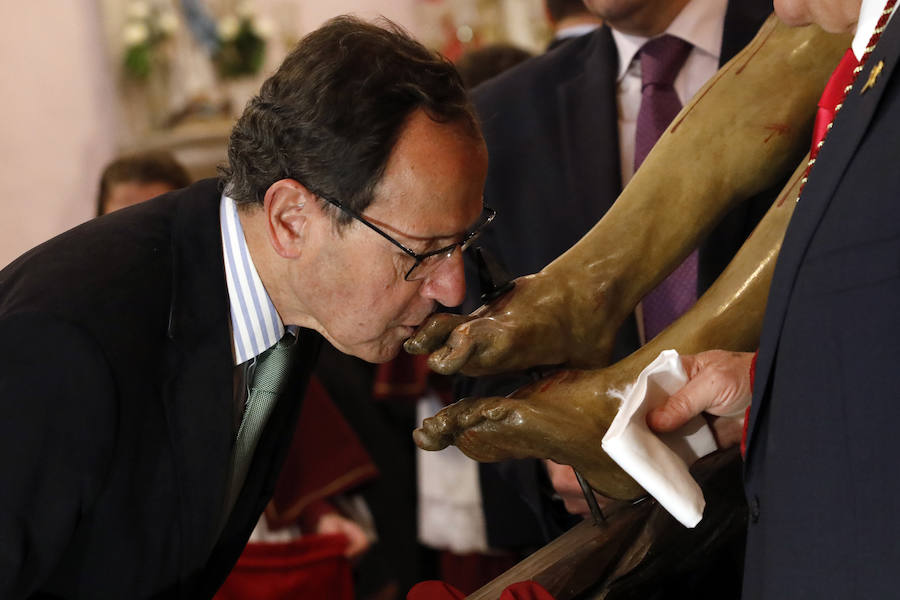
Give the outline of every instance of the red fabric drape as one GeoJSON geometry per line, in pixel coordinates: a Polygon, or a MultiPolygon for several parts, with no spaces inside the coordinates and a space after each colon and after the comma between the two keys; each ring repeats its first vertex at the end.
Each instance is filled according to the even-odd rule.
{"type": "Polygon", "coordinates": [[[347,541],[344,535],[309,535],[288,543],[270,544],[251,544],[247,546],[222,588],[214,595],[214,600],[296,600],[302,598],[327,598],[331,600],[354,600],[354,593],[351,562],[343,556],[347,541]]]}
{"type": "Polygon", "coordinates": [[[393,360],[379,365],[376,372],[374,386],[374,396],[376,400],[405,401],[414,402],[424,395],[427,389],[430,373],[428,368],[426,355],[411,355],[401,351],[393,360]]]}
{"type": "Polygon", "coordinates": [[[311,377],[290,449],[278,480],[272,500],[266,509],[266,515],[270,529],[275,529],[291,524],[301,518],[304,511],[318,502],[355,487],[378,476],[378,470],[352,428],[345,420],[317,378],[311,377]]]}

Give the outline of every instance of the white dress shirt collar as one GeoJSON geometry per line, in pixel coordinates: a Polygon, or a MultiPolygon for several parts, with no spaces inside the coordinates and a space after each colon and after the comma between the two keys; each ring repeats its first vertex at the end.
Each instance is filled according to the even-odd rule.
{"type": "MultiPolygon", "coordinates": [[[[695,49],[714,57],[718,62],[723,36],[725,15],[727,10],[727,0],[690,0],[664,32],[691,43],[695,49]]],[[[622,33],[613,29],[612,34],[617,48],[619,60],[617,81],[621,81],[638,51],[649,38],[622,33]]]]}
{"type": "Polygon", "coordinates": [[[600,24],[596,23],[583,23],[562,28],[557,31],[553,37],[554,40],[560,40],[583,36],[594,31],[600,27],[600,24]]]}
{"type": "Polygon", "coordinates": [[[285,327],[260,278],[250,255],[234,201],[223,194],[220,203],[220,217],[227,288],[232,320],[232,336],[235,366],[257,356],[280,340],[285,331],[285,327]]]}
{"type": "MultiPolygon", "coordinates": [[[[857,23],[856,33],[852,42],[851,47],[858,61],[861,58],[872,35],[888,0],[862,0],[859,17],[857,23]]],[[[890,18],[893,18],[893,12],[890,18]]]]}

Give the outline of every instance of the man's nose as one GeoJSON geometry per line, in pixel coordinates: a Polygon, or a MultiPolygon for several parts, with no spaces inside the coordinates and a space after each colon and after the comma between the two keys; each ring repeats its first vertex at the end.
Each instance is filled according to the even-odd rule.
{"type": "Polygon", "coordinates": [[[420,292],[424,297],[434,300],[447,307],[459,306],[465,298],[465,280],[464,263],[460,249],[455,249],[453,253],[440,264],[426,279],[420,292]]]}

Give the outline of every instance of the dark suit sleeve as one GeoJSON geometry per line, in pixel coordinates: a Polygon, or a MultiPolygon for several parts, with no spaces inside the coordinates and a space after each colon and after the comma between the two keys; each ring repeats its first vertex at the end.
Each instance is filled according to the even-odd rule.
{"type": "Polygon", "coordinates": [[[114,390],[109,368],[97,346],[74,326],[34,315],[4,318],[0,323],[0,506],[0,598],[26,598],[50,576],[81,523],[90,520],[92,506],[100,492],[112,453],[116,422],[114,390]]]}

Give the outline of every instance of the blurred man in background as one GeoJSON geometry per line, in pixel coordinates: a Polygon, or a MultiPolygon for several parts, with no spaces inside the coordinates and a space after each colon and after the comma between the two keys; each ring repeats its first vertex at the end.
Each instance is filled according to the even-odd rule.
{"type": "Polygon", "coordinates": [[[115,159],[104,168],[100,180],[97,204],[97,215],[103,215],[125,207],[134,205],[167,192],[186,187],[192,182],[187,170],[167,151],[150,151],[121,156],[115,159]]]}
{"type": "Polygon", "coordinates": [[[553,29],[553,36],[547,47],[548,52],[565,42],[593,31],[603,24],[602,19],[588,9],[583,0],[545,0],[544,4],[547,18],[553,29]]]}

